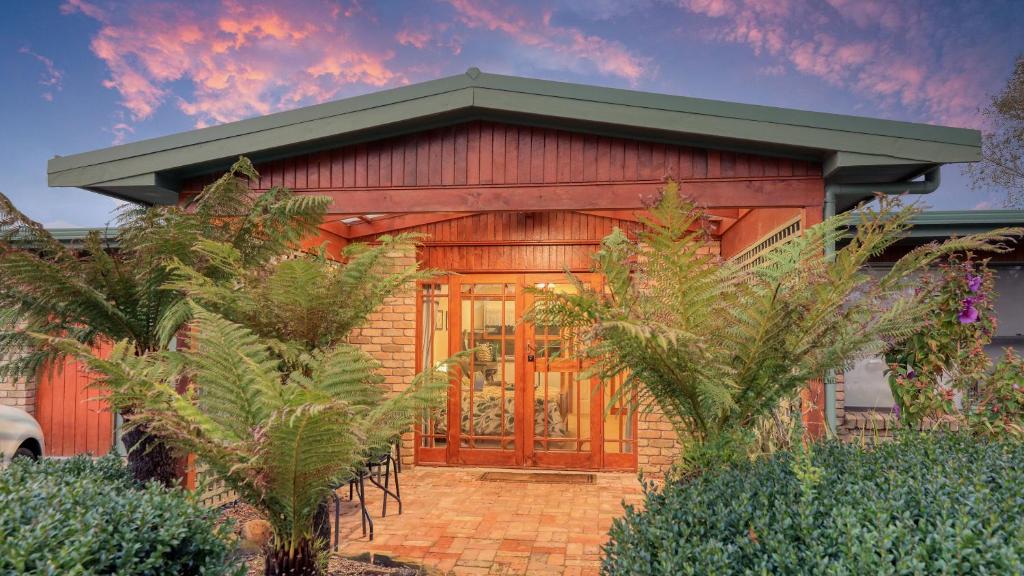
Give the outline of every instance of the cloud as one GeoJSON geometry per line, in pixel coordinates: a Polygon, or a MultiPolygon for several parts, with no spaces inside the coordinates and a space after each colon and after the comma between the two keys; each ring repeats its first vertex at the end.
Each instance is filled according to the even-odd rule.
{"type": "Polygon", "coordinates": [[[651,0],[557,0],[554,4],[558,10],[566,10],[580,17],[595,21],[606,21],[622,17],[632,13],[648,9],[651,5],[651,0]]]}
{"type": "Polygon", "coordinates": [[[124,122],[117,122],[107,130],[114,135],[113,144],[118,145],[124,143],[129,135],[135,131],[132,126],[124,122]]]}
{"type": "Polygon", "coordinates": [[[79,12],[98,21],[105,21],[106,16],[106,12],[97,6],[85,0],[66,0],[60,7],[61,13],[67,15],[79,12]]]}
{"type": "Polygon", "coordinates": [[[55,92],[61,91],[63,87],[62,83],[64,72],[56,67],[52,60],[33,51],[27,47],[21,47],[18,52],[32,57],[44,65],[44,72],[40,75],[39,84],[45,88],[41,94],[42,99],[49,102],[53,101],[55,92]]]}
{"type": "MultiPolygon", "coordinates": [[[[456,23],[447,21],[434,21],[424,17],[406,18],[399,30],[395,33],[394,38],[399,45],[414,48],[421,51],[435,51],[439,48],[446,57],[447,54],[458,55],[462,52],[463,39],[459,31],[455,30],[456,23]]],[[[410,65],[410,69],[418,69],[425,66],[429,68],[431,65],[420,55],[416,64],[410,65]]]]}
{"type": "MultiPolygon", "coordinates": [[[[372,18],[356,3],[344,8],[315,1],[281,3],[265,2],[245,3],[227,0],[202,5],[202,10],[178,3],[129,4],[109,12],[85,0],[67,0],[61,7],[62,14],[82,14],[102,24],[91,43],[92,52],[107,64],[109,75],[102,84],[118,93],[131,123],[145,120],[170,103],[194,119],[198,127],[335,99],[348,87],[378,87],[405,82],[405,77],[391,66],[392,51],[375,40],[365,23],[372,18]]],[[[130,133],[130,124],[121,122],[110,130],[120,140],[130,133]]]]}
{"type": "Polygon", "coordinates": [[[596,72],[602,75],[620,77],[634,84],[653,71],[650,59],[636,55],[622,43],[587,33],[579,28],[558,26],[551,23],[551,12],[546,12],[539,19],[525,16],[509,7],[515,5],[497,6],[483,0],[447,0],[455,10],[459,21],[469,28],[500,32],[513,40],[519,47],[518,55],[545,67],[583,72],[596,72]]]}
{"type": "Polygon", "coordinates": [[[710,36],[720,41],[747,45],[755,54],[771,62],[758,69],[775,71],[782,66],[808,76],[816,77],[835,87],[852,91],[874,100],[883,108],[898,105],[925,120],[964,126],[979,125],[978,103],[984,101],[990,66],[984,66],[976,51],[943,49],[940,39],[946,36],[937,17],[931,16],[927,6],[912,2],[897,3],[886,0],[829,0],[824,4],[808,0],[677,0],[683,11],[706,18],[696,26],[711,25],[710,36]]]}
{"type": "Polygon", "coordinates": [[[432,36],[430,32],[421,28],[414,28],[404,28],[396,33],[395,38],[401,45],[411,46],[420,49],[424,48],[432,41],[432,36]]]}

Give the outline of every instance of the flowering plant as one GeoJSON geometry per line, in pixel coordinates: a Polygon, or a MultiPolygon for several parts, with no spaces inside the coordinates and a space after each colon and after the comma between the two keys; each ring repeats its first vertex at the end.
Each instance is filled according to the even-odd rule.
{"type": "Polygon", "coordinates": [[[927,418],[945,418],[957,414],[956,400],[960,392],[973,386],[989,369],[990,363],[983,347],[990,342],[996,326],[990,295],[993,280],[991,270],[982,262],[976,262],[970,257],[953,256],[939,267],[938,273],[925,276],[917,289],[929,294],[925,327],[895,348],[887,356],[889,381],[901,420],[914,427],[927,418]]]}
{"type": "Polygon", "coordinates": [[[988,377],[980,382],[976,390],[970,395],[964,409],[964,416],[971,431],[978,435],[987,436],[995,436],[1001,433],[1024,437],[1024,360],[1011,348],[1006,348],[1002,359],[988,377]]]}
{"type": "Polygon", "coordinates": [[[993,274],[984,261],[976,262],[968,255],[951,257],[939,267],[939,273],[924,277],[918,289],[928,294],[925,328],[889,351],[887,376],[896,404],[894,411],[902,423],[915,428],[926,419],[943,420],[960,420],[977,433],[990,435],[997,430],[1021,433],[1024,412],[1024,362],[1010,350],[994,371],[985,350],[996,331],[997,324],[992,301],[993,274]]]}

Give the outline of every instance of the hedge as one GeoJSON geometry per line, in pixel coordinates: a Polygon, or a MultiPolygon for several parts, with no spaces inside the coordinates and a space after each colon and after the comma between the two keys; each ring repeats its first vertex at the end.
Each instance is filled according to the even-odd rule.
{"type": "Polygon", "coordinates": [[[786,454],[708,474],[685,484],[673,484],[660,491],[648,484],[643,512],[629,507],[624,517],[614,521],[602,566],[603,573],[616,575],[691,574],[1024,574],[1024,444],[1008,441],[981,441],[957,434],[903,435],[895,441],[870,448],[830,443],[815,447],[810,453],[786,454]]]}
{"type": "Polygon", "coordinates": [[[51,574],[74,575],[96,574],[141,575],[208,575],[239,574],[241,569],[233,557],[233,547],[225,530],[215,526],[216,514],[200,506],[189,493],[152,484],[144,487],[135,485],[118,458],[110,456],[96,460],[81,456],[65,460],[45,459],[38,462],[18,458],[6,470],[0,471],[0,574],[51,574]]]}

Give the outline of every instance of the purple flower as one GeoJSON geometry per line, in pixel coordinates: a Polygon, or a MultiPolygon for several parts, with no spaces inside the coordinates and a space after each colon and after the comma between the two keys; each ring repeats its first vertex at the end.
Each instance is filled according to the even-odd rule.
{"type": "Polygon", "coordinates": [[[978,292],[981,287],[983,279],[980,275],[968,275],[967,279],[967,283],[968,289],[972,292],[978,292]]]}
{"type": "MultiPolygon", "coordinates": [[[[906,374],[908,378],[912,379],[916,377],[916,371],[912,368],[908,370],[907,374],[906,374]]],[[[897,412],[898,410],[898,406],[896,406],[897,412]]]]}
{"type": "Polygon", "coordinates": [[[970,324],[977,321],[979,314],[977,309],[970,303],[965,303],[965,304],[958,317],[960,324],[970,324]]]}
{"type": "Polygon", "coordinates": [[[893,416],[894,414],[895,419],[899,420],[900,418],[900,408],[898,404],[894,404],[892,410],[893,416]]]}

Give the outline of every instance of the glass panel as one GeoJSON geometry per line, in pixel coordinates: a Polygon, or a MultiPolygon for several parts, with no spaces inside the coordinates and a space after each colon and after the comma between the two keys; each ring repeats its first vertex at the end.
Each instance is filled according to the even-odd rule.
{"type": "Polygon", "coordinates": [[[606,410],[604,422],[605,453],[615,454],[620,453],[625,454],[632,453],[634,449],[635,430],[633,425],[634,421],[634,416],[628,403],[622,401],[623,399],[615,399],[622,382],[624,376],[620,375],[605,384],[604,389],[607,398],[617,400],[606,410]]]}
{"type": "Polygon", "coordinates": [[[516,367],[515,346],[515,284],[467,284],[462,287],[460,343],[462,350],[477,348],[470,360],[468,372],[460,380],[461,418],[461,443],[462,447],[508,450],[515,450],[515,381],[516,367]]]}
{"type": "MultiPolygon", "coordinates": [[[[574,339],[570,333],[555,325],[535,325],[532,345],[536,356],[534,384],[534,449],[540,451],[590,452],[591,428],[590,424],[591,410],[592,386],[589,381],[578,381],[578,375],[581,365],[575,357],[574,339]]],[[[561,293],[575,293],[575,287],[567,284],[539,283],[536,288],[561,293]]]]}
{"type": "MultiPolygon", "coordinates": [[[[420,335],[420,371],[432,370],[436,363],[449,357],[449,296],[447,284],[423,284],[420,293],[421,302],[420,335]]],[[[444,447],[447,443],[447,407],[442,407],[427,412],[420,425],[421,447],[444,447]]]]}
{"type": "Polygon", "coordinates": [[[588,381],[578,381],[576,371],[548,371],[536,370],[535,374],[534,405],[534,450],[557,451],[586,452],[590,450],[591,428],[590,424],[592,387],[588,381]]]}

